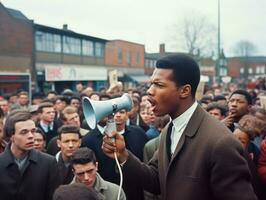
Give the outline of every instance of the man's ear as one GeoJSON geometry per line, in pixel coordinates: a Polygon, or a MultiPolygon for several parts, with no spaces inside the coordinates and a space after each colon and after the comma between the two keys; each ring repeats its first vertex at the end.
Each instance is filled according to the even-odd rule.
{"type": "Polygon", "coordinates": [[[61,142],[58,138],[57,141],[57,145],[61,150],[61,142]]]}
{"type": "Polygon", "coordinates": [[[96,171],[98,171],[98,162],[96,162],[96,171]]]}
{"type": "Polygon", "coordinates": [[[14,134],[10,137],[10,140],[13,144],[14,140],[14,134]]]}
{"type": "Polygon", "coordinates": [[[79,146],[78,147],[82,146],[81,145],[81,141],[82,142],[80,137],[79,142],[79,146]]]}
{"type": "Polygon", "coordinates": [[[191,96],[191,85],[187,84],[182,86],[181,87],[180,98],[186,98],[190,96],[191,96]]]}

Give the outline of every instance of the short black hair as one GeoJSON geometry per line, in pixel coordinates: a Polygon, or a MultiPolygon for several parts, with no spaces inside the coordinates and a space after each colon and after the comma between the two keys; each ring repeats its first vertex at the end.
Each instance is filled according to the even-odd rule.
{"type": "Polygon", "coordinates": [[[79,100],[77,101],[81,102],[81,98],[77,96],[74,96],[70,97],[70,102],[74,99],[75,100],[79,100]]]}
{"type": "Polygon", "coordinates": [[[174,54],[168,55],[159,59],[156,64],[156,68],[167,69],[172,69],[174,73],[174,82],[175,80],[177,86],[181,86],[187,84],[191,85],[191,94],[194,99],[196,92],[200,79],[200,70],[198,65],[196,61],[190,56],[186,54],[180,53],[176,53],[178,54],[174,54]]]}
{"type": "Polygon", "coordinates": [[[219,109],[222,116],[226,116],[227,111],[228,111],[227,107],[217,102],[211,102],[213,103],[209,103],[206,109],[207,113],[208,112],[214,109],[219,109]]]}
{"type": "Polygon", "coordinates": [[[96,157],[93,151],[90,149],[86,147],[82,147],[82,148],[77,149],[73,154],[70,161],[72,166],[75,164],[86,164],[92,162],[95,164],[96,164],[96,157]]]}
{"type": "Polygon", "coordinates": [[[46,141],[46,137],[44,132],[41,130],[43,129],[41,129],[37,127],[36,126],[36,131],[35,132],[40,134],[43,138],[44,141],[46,141]]]}
{"type": "Polygon", "coordinates": [[[62,185],[56,189],[53,196],[53,200],[98,200],[100,199],[97,192],[92,188],[87,187],[85,184],[79,183],[74,183],[72,184],[66,185],[62,185]]]}
{"type": "Polygon", "coordinates": [[[78,138],[81,138],[80,129],[78,126],[74,125],[62,125],[58,130],[59,141],[61,139],[61,135],[67,133],[71,133],[76,134],[80,137],[78,138]]]}
{"type": "Polygon", "coordinates": [[[221,100],[225,100],[226,101],[227,100],[225,96],[221,95],[217,95],[213,97],[213,101],[216,102],[221,100]]]}
{"type": "Polygon", "coordinates": [[[54,108],[54,104],[50,102],[43,102],[39,104],[37,112],[40,113],[42,113],[44,108],[52,108],[50,107],[54,108]]]}
{"type": "Polygon", "coordinates": [[[240,89],[238,90],[234,90],[236,91],[232,92],[229,98],[230,100],[231,98],[234,94],[236,94],[243,95],[247,101],[249,105],[252,105],[252,98],[250,94],[250,93],[245,90],[240,89]]]}

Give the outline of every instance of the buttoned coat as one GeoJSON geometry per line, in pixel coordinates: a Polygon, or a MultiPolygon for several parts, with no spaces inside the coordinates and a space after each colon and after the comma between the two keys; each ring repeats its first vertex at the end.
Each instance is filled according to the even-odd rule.
{"type": "Polygon", "coordinates": [[[55,158],[47,154],[38,151],[33,149],[29,152],[28,159],[26,163],[26,167],[23,173],[20,172],[17,165],[14,160],[13,156],[10,150],[10,144],[1,155],[0,153],[0,199],[7,200],[52,200],[52,196],[55,189],[59,186],[58,177],[58,171],[56,162],[55,158]]]}
{"type": "Polygon", "coordinates": [[[168,158],[166,142],[168,126],[163,130],[158,151],[155,154],[151,162],[147,165],[143,164],[129,152],[129,157],[123,168],[124,178],[141,185],[147,190],[154,193],[161,193],[163,200],[253,200],[257,199],[250,183],[250,174],[247,163],[244,157],[244,151],[240,143],[236,140],[232,134],[223,124],[212,117],[198,105],[181,137],[173,155],[170,159],[168,158]]]}
{"type": "MultiPolygon", "coordinates": [[[[87,147],[93,150],[96,156],[96,158],[99,164],[98,167],[98,171],[102,178],[107,181],[118,184],[119,186],[120,180],[118,171],[117,173],[115,160],[110,158],[104,154],[101,148],[103,135],[97,127],[88,134],[82,138],[82,146],[87,147]]],[[[126,143],[126,147],[132,151],[135,156],[142,160],[143,156],[143,149],[145,144],[147,140],[145,133],[140,127],[132,125],[127,126],[123,135],[126,143]]],[[[123,184],[123,188],[128,200],[143,200],[143,191],[141,187],[135,184],[128,184],[124,178],[123,184]]]]}

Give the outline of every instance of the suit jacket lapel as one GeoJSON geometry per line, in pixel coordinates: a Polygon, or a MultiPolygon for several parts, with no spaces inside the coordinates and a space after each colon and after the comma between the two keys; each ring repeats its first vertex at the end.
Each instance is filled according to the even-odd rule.
{"type": "Polygon", "coordinates": [[[169,161],[167,152],[167,148],[166,141],[167,133],[169,126],[170,123],[163,129],[160,135],[161,138],[160,139],[158,154],[158,162],[159,174],[160,180],[161,190],[162,194],[165,190],[166,184],[166,177],[169,164],[169,161]]]}
{"type": "Polygon", "coordinates": [[[170,166],[173,161],[178,155],[182,148],[185,142],[186,137],[192,137],[196,134],[198,129],[200,125],[202,120],[203,120],[205,113],[205,111],[198,105],[196,109],[188,123],[178,143],[174,153],[171,159],[169,166],[170,166]]]}

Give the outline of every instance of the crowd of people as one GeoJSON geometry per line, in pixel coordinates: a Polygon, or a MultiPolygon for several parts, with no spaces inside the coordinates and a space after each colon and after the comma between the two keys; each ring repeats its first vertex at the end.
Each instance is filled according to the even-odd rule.
{"type": "Polygon", "coordinates": [[[255,85],[249,85],[245,88],[237,88],[236,84],[229,87],[206,87],[202,99],[195,99],[200,77],[200,72],[197,63],[189,56],[182,54],[175,54],[159,59],[151,79],[150,85],[140,88],[123,90],[123,85],[119,83],[101,91],[95,91],[90,87],[85,87],[79,82],[74,91],[67,89],[60,94],[55,91],[49,91],[45,96],[35,93],[30,102],[28,92],[21,91],[14,95],[0,97],[0,187],[1,199],[43,200],[100,199],[112,200],[117,198],[119,191],[120,176],[113,156],[116,151],[123,173],[124,181],[119,199],[137,200],[216,199],[266,199],[266,111],[261,96],[266,96],[265,85],[260,78],[255,85]],[[101,101],[119,97],[126,92],[132,97],[132,110],[121,109],[113,115],[116,126],[116,131],[112,133],[112,137],[106,136],[105,132],[108,116],[99,120],[95,129],[91,130],[88,125],[84,116],[82,105],[83,98],[87,97],[93,100],[101,101]]]}

